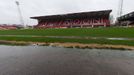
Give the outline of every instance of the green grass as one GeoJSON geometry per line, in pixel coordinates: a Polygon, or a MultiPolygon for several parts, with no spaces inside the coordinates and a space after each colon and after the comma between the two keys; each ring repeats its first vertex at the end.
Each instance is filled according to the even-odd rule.
{"type": "MultiPolygon", "coordinates": [[[[92,37],[115,37],[130,38],[134,38],[134,28],[93,28],[89,29],[85,28],[81,29],[79,28],[73,29],[73,28],[71,29],[41,29],[43,30],[35,29],[19,30],[0,30],[0,35],[22,35],[22,36],[26,35],[45,36],[78,36],[83,37],[87,36],[92,37]]],[[[72,39],[56,38],[52,38],[36,37],[22,37],[18,36],[20,37],[14,36],[11,37],[7,36],[9,37],[4,36],[0,36],[0,40],[18,41],[24,41],[41,42],[68,42],[79,43],[94,44],[92,43],[99,44],[106,44],[121,45],[125,45],[134,46],[134,40],[114,40],[98,39],[72,39]]]]}
{"type": "Polygon", "coordinates": [[[134,28],[92,28],[88,29],[86,28],[80,29],[80,28],[78,29],[46,29],[38,30],[40,29],[36,30],[36,29],[31,30],[33,29],[23,30],[2,30],[0,31],[0,35],[34,35],[49,36],[79,36],[83,37],[85,36],[98,37],[121,37],[134,38],[134,28]]]}
{"type": "Polygon", "coordinates": [[[51,43],[55,42],[66,43],[64,42],[77,43],[92,44],[106,44],[119,45],[123,45],[134,46],[134,39],[133,41],[125,40],[113,40],[99,39],[96,40],[92,39],[67,39],[59,38],[61,39],[57,38],[43,38],[29,37],[0,37],[0,40],[15,41],[21,41],[32,42],[30,41],[35,42],[51,42],[51,43]]]}

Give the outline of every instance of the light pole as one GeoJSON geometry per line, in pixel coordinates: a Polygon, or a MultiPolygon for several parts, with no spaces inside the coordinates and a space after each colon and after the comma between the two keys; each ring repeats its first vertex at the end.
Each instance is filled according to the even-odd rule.
{"type": "Polygon", "coordinates": [[[22,15],[20,7],[20,3],[17,1],[14,2],[16,3],[18,10],[18,12],[20,20],[20,24],[23,25],[24,28],[26,28],[24,24],[23,16],[22,15]]]}
{"type": "Polygon", "coordinates": [[[118,17],[122,16],[123,12],[123,6],[124,0],[120,0],[119,3],[119,7],[118,12],[119,10],[118,14],[118,17]]]}

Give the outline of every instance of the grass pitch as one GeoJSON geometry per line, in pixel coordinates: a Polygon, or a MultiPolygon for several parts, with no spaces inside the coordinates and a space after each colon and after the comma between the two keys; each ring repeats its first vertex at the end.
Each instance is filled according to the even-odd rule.
{"type": "MultiPolygon", "coordinates": [[[[134,28],[72,28],[70,29],[34,29],[18,30],[0,30],[0,35],[13,35],[30,36],[70,36],[87,37],[105,37],[114,38],[112,37],[117,38],[134,38],[134,28]]],[[[134,40],[114,40],[98,39],[82,39],[66,38],[67,39],[63,38],[52,38],[36,37],[24,37],[8,36],[9,37],[5,36],[0,36],[0,40],[18,41],[24,41],[41,42],[67,42],[80,43],[93,44],[91,43],[100,44],[106,44],[123,45],[127,45],[134,46],[134,40]]]]}

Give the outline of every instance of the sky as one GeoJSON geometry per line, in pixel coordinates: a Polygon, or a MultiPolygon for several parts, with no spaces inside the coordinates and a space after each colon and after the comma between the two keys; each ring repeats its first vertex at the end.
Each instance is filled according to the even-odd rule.
{"type": "MultiPolygon", "coordinates": [[[[25,24],[30,25],[35,25],[37,24],[37,20],[30,19],[30,17],[37,16],[53,15],[58,14],[74,13],[79,12],[86,12],[100,10],[104,10],[111,9],[113,10],[111,14],[112,15],[113,15],[115,19],[117,16],[118,9],[119,4],[119,0],[16,0],[20,2],[20,8],[23,16],[24,22],[25,24]]],[[[15,0],[0,0],[0,24],[20,24],[19,16],[17,6],[15,3],[15,0]]],[[[124,14],[134,11],[134,1],[132,0],[124,0],[123,13],[124,14]]]]}

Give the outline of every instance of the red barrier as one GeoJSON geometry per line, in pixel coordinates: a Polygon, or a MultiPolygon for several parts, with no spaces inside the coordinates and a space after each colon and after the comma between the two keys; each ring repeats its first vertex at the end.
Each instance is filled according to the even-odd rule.
{"type": "Polygon", "coordinates": [[[81,27],[79,26],[84,27],[89,27],[87,26],[91,27],[100,26],[105,26],[106,27],[110,25],[110,21],[107,19],[103,18],[100,18],[96,19],[83,19],[79,20],[81,19],[71,20],[66,20],[62,21],[64,20],[58,21],[51,21],[39,22],[39,23],[36,27],[42,28],[40,27],[47,28],[56,28],[69,27],[78,27],[76,26],[81,27]]]}

